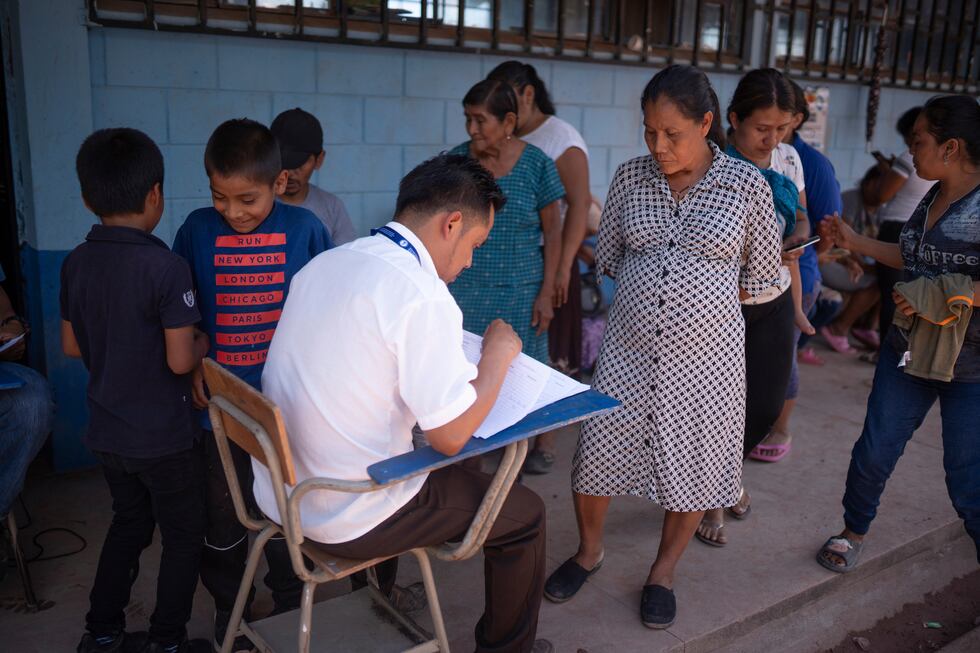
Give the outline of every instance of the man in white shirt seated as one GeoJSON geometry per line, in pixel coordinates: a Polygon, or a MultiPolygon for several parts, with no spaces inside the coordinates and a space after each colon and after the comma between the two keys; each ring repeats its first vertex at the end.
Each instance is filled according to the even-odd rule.
{"type": "MultiPolygon", "coordinates": [[[[496,399],[511,361],[521,352],[522,343],[510,326],[498,319],[488,327],[478,367],[466,361],[462,347],[462,315],[446,286],[472,263],[472,251],[485,241],[504,199],[491,174],[469,157],[441,155],[418,166],[401,181],[394,220],[375,233],[316,257],[294,277],[262,376],[263,391],[281,408],[299,480],[322,476],[353,480],[364,480],[369,465],[412,450],[412,427],[418,422],[432,447],[447,456],[458,453],[485,418],[496,399]]],[[[488,475],[453,465],[376,492],[357,494],[322,491],[305,496],[301,509],[304,534],[332,555],[360,559],[392,555],[419,546],[435,545],[463,537],[492,479],[488,475]]],[[[477,652],[544,652],[554,650],[546,640],[534,641],[543,589],[545,556],[544,504],[536,494],[520,485],[514,487],[485,543],[486,609],[475,630],[477,652]]],[[[254,461],[256,501],[269,518],[279,519],[267,470],[254,461]]]]}

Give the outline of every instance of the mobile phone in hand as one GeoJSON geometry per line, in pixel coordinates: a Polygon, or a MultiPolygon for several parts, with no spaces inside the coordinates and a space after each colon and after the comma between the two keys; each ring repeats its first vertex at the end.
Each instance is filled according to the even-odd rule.
{"type": "Polygon", "coordinates": [[[789,253],[801,250],[820,241],[821,239],[819,235],[815,235],[803,241],[789,246],[784,248],[783,251],[785,253],[789,253]]]}

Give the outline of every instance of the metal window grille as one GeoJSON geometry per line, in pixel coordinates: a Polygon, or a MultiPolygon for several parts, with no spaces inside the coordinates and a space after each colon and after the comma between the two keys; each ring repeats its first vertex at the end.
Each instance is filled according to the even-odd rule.
{"type": "Polygon", "coordinates": [[[862,82],[869,78],[879,32],[886,41],[882,84],[949,91],[976,90],[980,76],[980,56],[977,52],[980,0],[88,0],[89,18],[93,24],[161,30],[199,32],[448,51],[474,52],[649,66],[683,61],[714,70],[738,70],[771,65],[798,76],[862,82]]]}

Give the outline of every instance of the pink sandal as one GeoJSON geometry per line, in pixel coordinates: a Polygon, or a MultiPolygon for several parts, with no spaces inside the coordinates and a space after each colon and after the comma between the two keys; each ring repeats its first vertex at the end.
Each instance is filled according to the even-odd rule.
{"type": "Polygon", "coordinates": [[[748,457],[758,461],[773,463],[780,461],[791,451],[791,443],[786,444],[775,444],[769,445],[761,444],[756,446],[750,453],[748,457]],[[770,451],[774,451],[774,453],[765,453],[770,451]]]}
{"type": "Polygon", "coordinates": [[[870,329],[852,329],[851,332],[855,338],[870,349],[873,350],[878,350],[881,344],[878,332],[870,329]]]}
{"type": "Polygon", "coordinates": [[[816,366],[823,366],[825,363],[824,359],[818,355],[812,347],[806,347],[798,352],[798,363],[816,366]]]}
{"type": "Polygon", "coordinates": [[[834,350],[839,353],[847,355],[852,355],[856,353],[856,350],[850,346],[847,336],[838,336],[833,334],[827,325],[819,328],[819,333],[828,345],[834,350]]]}

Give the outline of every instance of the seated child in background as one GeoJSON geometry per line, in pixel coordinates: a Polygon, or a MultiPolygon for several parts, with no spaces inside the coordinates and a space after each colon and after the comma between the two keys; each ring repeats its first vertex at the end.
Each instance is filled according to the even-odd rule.
{"type": "MultiPolygon", "coordinates": [[[[177,233],[173,249],[189,263],[198,292],[203,328],[213,343],[207,355],[259,390],[263,365],[293,276],[310,260],[333,245],[324,225],[309,210],[276,201],[288,182],[276,140],[268,128],[250,119],[235,119],[222,124],[213,132],[205,150],[205,163],[214,205],[191,212],[177,233]]],[[[206,501],[208,524],[200,578],[215,600],[215,644],[221,645],[245,567],[248,547],[247,532],[236,517],[213,436],[207,435],[204,448],[207,467],[206,501]]],[[[276,612],[298,607],[302,584],[293,573],[284,540],[274,538],[264,549],[270,567],[264,581],[272,591],[276,612]]],[[[252,502],[252,471],[248,454],[232,444],[232,450],[246,500],[252,502]]],[[[197,369],[193,381],[194,402],[200,408],[207,404],[201,368],[197,369]]],[[[206,413],[202,415],[205,427],[210,428],[206,413]]]]}
{"type": "Polygon", "coordinates": [[[196,587],[205,529],[203,454],[200,428],[192,408],[190,376],[208,350],[208,338],[193,327],[200,319],[188,264],[151,233],[162,216],[164,163],[159,149],[147,135],[133,129],[105,129],[88,136],[78,152],[76,166],[85,205],[100,218],[82,243],[69,254],[62,267],[60,296],[63,350],[69,356],[82,358],[90,374],[87,392],[91,419],[84,441],[100,463],[113,501],[113,518],[102,548],[86,617],[86,631],[76,649],[80,653],[135,651],[177,653],[191,650],[185,631],[196,587]],[[151,544],[157,524],[162,544],[155,605],[147,636],[126,635],[125,612],[139,569],[140,553],[151,544]]]}
{"type": "Polygon", "coordinates": [[[285,189],[278,195],[281,201],[308,209],[314,213],[326,227],[334,244],[339,245],[352,241],[356,237],[351,220],[342,201],[336,196],[310,183],[311,175],[322,167],[324,161],[323,132],[320,124],[315,116],[298,108],[280,112],[270,127],[280,146],[283,167],[288,173],[285,189]]]}

